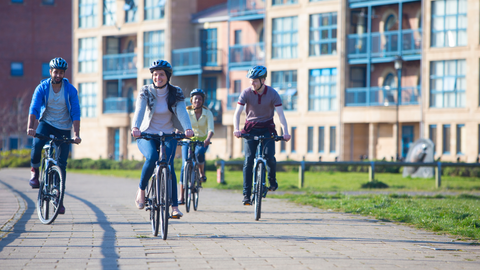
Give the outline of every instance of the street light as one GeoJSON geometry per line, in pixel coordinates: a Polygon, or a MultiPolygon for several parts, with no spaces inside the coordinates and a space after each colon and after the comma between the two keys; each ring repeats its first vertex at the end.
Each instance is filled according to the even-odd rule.
{"type": "Polygon", "coordinates": [[[395,145],[396,153],[396,160],[398,161],[400,156],[399,155],[399,141],[400,137],[399,122],[399,105],[401,98],[401,75],[402,71],[403,61],[402,57],[400,55],[396,55],[394,61],[394,67],[397,71],[397,91],[396,112],[396,126],[397,130],[396,139],[396,147],[395,145]]]}

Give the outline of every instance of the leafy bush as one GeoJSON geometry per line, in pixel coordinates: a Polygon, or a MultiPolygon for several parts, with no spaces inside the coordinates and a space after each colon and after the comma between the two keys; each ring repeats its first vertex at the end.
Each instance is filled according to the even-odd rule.
{"type": "Polygon", "coordinates": [[[30,161],[31,157],[30,156],[31,150],[29,149],[24,149],[20,150],[16,150],[4,151],[0,152],[0,168],[11,167],[30,167],[30,161]]]}

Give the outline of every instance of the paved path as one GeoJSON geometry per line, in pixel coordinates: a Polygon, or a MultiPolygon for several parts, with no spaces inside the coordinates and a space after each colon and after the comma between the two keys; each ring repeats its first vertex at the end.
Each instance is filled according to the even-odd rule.
{"type": "Polygon", "coordinates": [[[480,269],[480,246],[458,241],[453,238],[365,217],[327,211],[305,206],[300,206],[281,200],[267,198],[263,206],[262,220],[254,222],[252,206],[242,206],[240,193],[207,189],[201,192],[199,211],[188,213],[180,220],[171,220],[166,242],[157,237],[152,237],[147,212],[135,209],[134,202],[137,180],[72,174],[68,174],[65,204],[67,211],[51,225],[44,225],[39,222],[35,208],[36,191],[28,186],[29,171],[25,169],[0,169],[0,222],[11,220],[16,222],[13,228],[2,227],[2,232],[8,230],[0,241],[0,269],[225,269],[397,269],[480,269]]]}

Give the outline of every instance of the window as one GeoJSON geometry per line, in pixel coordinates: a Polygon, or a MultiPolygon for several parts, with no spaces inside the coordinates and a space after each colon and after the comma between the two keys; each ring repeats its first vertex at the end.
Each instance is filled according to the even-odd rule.
{"type": "Polygon", "coordinates": [[[145,20],[153,20],[160,19],[164,18],[165,14],[164,6],[166,1],[164,0],[145,0],[144,4],[145,8],[144,17],[145,20]]]}
{"type": "Polygon", "coordinates": [[[145,79],[143,80],[143,84],[146,85],[153,84],[153,80],[151,78],[149,79],[145,79]]]}
{"type": "Polygon", "coordinates": [[[79,72],[84,73],[90,73],[97,72],[97,47],[96,36],[91,38],[85,38],[79,39],[79,54],[78,58],[79,64],[79,72]]]}
{"type": "Polygon", "coordinates": [[[325,140],[324,127],[319,127],[318,130],[318,152],[320,153],[324,153],[324,146],[325,140]]]}
{"type": "Polygon", "coordinates": [[[287,70],[285,71],[272,71],[272,87],[278,91],[281,97],[284,110],[297,110],[297,70],[287,70]]]}
{"type": "Polygon", "coordinates": [[[205,92],[208,103],[215,101],[217,98],[216,99],[217,83],[217,78],[215,77],[208,77],[204,78],[204,84],[203,89],[205,92]]]}
{"type": "Polygon", "coordinates": [[[202,61],[205,66],[217,66],[217,31],[216,27],[211,29],[202,29],[200,33],[201,34],[202,56],[202,61]]]}
{"type": "Polygon", "coordinates": [[[456,150],[457,154],[465,154],[466,150],[466,143],[467,141],[465,136],[466,136],[465,124],[459,124],[457,125],[456,136],[456,150]]]}
{"type": "MultiPolygon", "coordinates": [[[[280,143],[280,152],[284,153],[285,151],[286,153],[286,144],[284,140],[281,140],[280,143]]],[[[285,135],[284,134],[283,129],[281,129],[281,136],[285,135]]]]}
{"type": "Polygon", "coordinates": [[[298,17],[285,17],[283,18],[277,18],[273,19],[272,44],[272,58],[282,59],[283,58],[297,58],[298,36],[298,17]]]}
{"type": "Polygon", "coordinates": [[[136,22],[138,17],[137,13],[138,5],[138,0],[125,0],[124,11],[125,9],[125,22],[129,23],[134,22],[136,22]]]}
{"type": "Polygon", "coordinates": [[[234,33],[234,44],[237,45],[241,44],[241,37],[242,31],[240,30],[235,30],[234,33]]]}
{"type": "Polygon", "coordinates": [[[96,111],[97,105],[97,84],[93,82],[89,83],[80,83],[79,86],[79,99],[81,110],[81,117],[95,117],[97,116],[96,111]]]}
{"type": "Polygon", "coordinates": [[[296,133],[297,127],[292,127],[291,130],[291,151],[292,153],[296,152],[296,133]]]}
{"type": "Polygon", "coordinates": [[[21,0],[11,0],[12,3],[22,3],[25,1],[21,0]]]}
{"type": "Polygon", "coordinates": [[[337,53],[337,12],[332,13],[314,14],[310,16],[310,45],[309,54],[310,56],[331,55],[337,53]]]}
{"type": "Polygon", "coordinates": [[[329,68],[327,69],[318,69],[310,70],[309,95],[309,110],[314,111],[332,111],[337,110],[336,84],[337,70],[336,68],[329,68]]]}
{"type": "Polygon", "coordinates": [[[89,28],[96,27],[97,25],[97,0],[79,0],[79,28],[89,28]]]}
{"type": "Polygon", "coordinates": [[[308,127],[307,136],[307,151],[308,153],[312,153],[313,151],[313,127],[308,127]]]}
{"type": "Polygon", "coordinates": [[[443,125],[443,154],[450,154],[450,125],[443,125]]]}
{"type": "Polygon", "coordinates": [[[333,126],[331,127],[330,128],[330,153],[335,153],[336,151],[336,128],[337,127],[333,126]]]}
{"type": "Polygon", "coordinates": [[[149,67],[152,62],[158,59],[163,59],[164,55],[165,47],[164,48],[165,38],[163,29],[158,31],[144,32],[144,66],[145,68],[149,67]]]}
{"type": "Polygon", "coordinates": [[[234,93],[241,93],[242,89],[241,88],[241,80],[235,80],[234,83],[234,93]]]}
{"type": "Polygon", "coordinates": [[[432,2],[432,27],[431,47],[446,47],[467,46],[467,0],[436,0],[432,2]]]}
{"type": "Polygon", "coordinates": [[[55,0],[42,0],[42,4],[45,5],[54,5],[55,4],[55,0]]]}
{"type": "Polygon", "coordinates": [[[106,25],[115,25],[116,23],[116,1],[114,0],[103,0],[103,24],[106,25]]]}
{"type": "Polygon", "coordinates": [[[436,153],[437,139],[436,141],[437,135],[437,129],[436,125],[429,125],[429,139],[433,142],[434,146],[434,154],[436,153]]]}
{"type": "Polygon", "coordinates": [[[298,0],[272,0],[272,4],[273,6],[278,5],[283,5],[294,4],[298,3],[298,0]]]}
{"type": "Polygon", "coordinates": [[[18,138],[10,137],[9,140],[9,149],[11,150],[18,149],[19,147],[19,140],[18,138]]]}
{"type": "Polygon", "coordinates": [[[433,107],[440,108],[465,107],[466,103],[466,98],[465,94],[466,88],[466,80],[465,76],[466,72],[466,60],[449,60],[447,61],[431,61],[430,90],[430,106],[433,107]]]}
{"type": "Polygon", "coordinates": [[[42,63],[42,78],[49,78],[50,76],[50,72],[49,72],[50,70],[49,63],[42,63]]]}
{"type": "Polygon", "coordinates": [[[22,76],[24,75],[23,64],[22,62],[12,62],[11,65],[11,76],[22,76]]]}

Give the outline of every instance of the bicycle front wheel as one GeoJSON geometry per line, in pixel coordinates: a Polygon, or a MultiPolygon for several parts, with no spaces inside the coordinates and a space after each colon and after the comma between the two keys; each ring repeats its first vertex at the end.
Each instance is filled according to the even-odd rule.
{"type": "Polygon", "coordinates": [[[255,206],[254,214],[255,216],[255,220],[259,220],[261,216],[261,206],[265,181],[265,165],[263,162],[259,162],[256,167],[255,174],[255,178],[256,178],[254,182],[255,184],[255,188],[254,192],[255,200],[254,202],[255,206]]]}
{"type": "Polygon", "coordinates": [[[197,165],[193,173],[192,174],[192,185],[193,189],[191,197],[192,197],[193,205],[195,211],[197,211],[198,207],[199,198],[200,184],[201,186],[200,179],[200,178],[198,170],[199,170],[198,166],[197,165]]]}
{"type": "Polygon", "coordinates": [[[193,187],[194,188],[192,180],[192,177],[193,167],[191,162],[187,162],[185,165],[184,172],[184,197],[186,209],[187,214],[190,210],[190,208],[192,200],[191,197],[193,187]]]}
{"type": "Polygon", "coordinates": [[[60,167],[55,165],[48,168],[46,174],[41,174],[45,176],[41,180],[37,201],[37,213],[40,221],[44,224],[51,224],[55,220],[58,215],[59,209],[63,202],[64,192],[65,187],[60,167]]]}
{"type": "Polygon", "coordinates": [[[169,194],[169,184],[170,186],[168,171],[166,167],[162,167],[161,170],[160,181],[159,186],[160,194],[159,192],[160,204],[160,219],[161,231],[162,239],[165,240],[167,239],[168,230],[169,208],[170,204],[169,199],[170,201],[169,194]]]}
{"type": "Polygon", "coordinates": [[[152,232],[154,236],[157,236],[159,231],[160,215],[159,189],[158,172],[156,175],[152,176],[150,189],[148,191],[147,196],[148,194],[148,199],[150,214],[150,219],[152,227],[152,232]]]}

